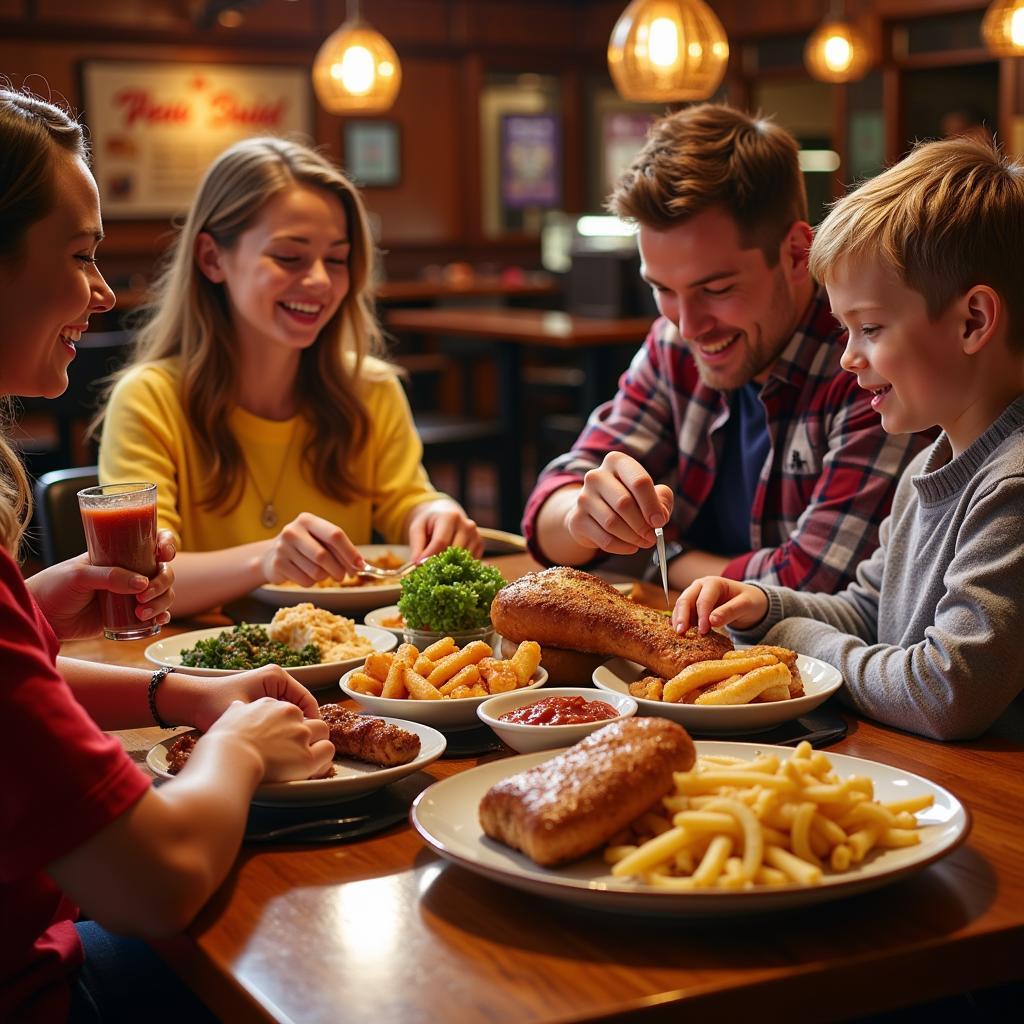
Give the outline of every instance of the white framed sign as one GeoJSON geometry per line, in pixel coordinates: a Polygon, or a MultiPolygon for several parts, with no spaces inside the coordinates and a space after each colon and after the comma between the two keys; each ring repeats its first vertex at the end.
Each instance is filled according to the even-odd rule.
{"type": "Polygon", "coordinates": [[[308,69],[280,67],[88,60],[82,64],[84,119],[89,129],[93,162],[105,218],[163,218],[186,211],[202,175],[213,159],[234,142],[253,135],[310,134],[312,106],[308,69]]]}

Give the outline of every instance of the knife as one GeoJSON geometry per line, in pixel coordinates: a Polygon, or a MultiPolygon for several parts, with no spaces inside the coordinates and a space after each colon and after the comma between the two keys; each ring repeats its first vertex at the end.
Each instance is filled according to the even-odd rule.
{"type": "Polygon", "coordinates": [[[671,612],[671,606],[669,600],[669,594],[667,574],[667,565],[664,534],[663,528],[655,528],[655,532],[657,552],[667,609],[671,612]]]}

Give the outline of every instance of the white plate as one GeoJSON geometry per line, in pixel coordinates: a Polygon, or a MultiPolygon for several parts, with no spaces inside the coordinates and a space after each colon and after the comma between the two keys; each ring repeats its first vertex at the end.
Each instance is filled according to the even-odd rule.
{"type": "MultiPolygon", "coordinates": [[[[304,587],[267,584],[252,591],[252,596],[274,607],[285,607],[308,601],[319,607],[333,611],[356,612],[374,608],[387,602],[397,600],[401,592],[400,580],[392,579],[367,583],[359,586],[343,587],[304,587]]],[[[407,545],[368,544],[356,546],[366,560],[382,556],[389,552],[404,560],[410,557],[410,549],[407,545]]]]}
{"type": "MultiPolygon", "coordinates": [[[[694,732],[714,735],[747,734],[768,729],[806,714],[818,706],[839,689],[843,681],[839,671],[827,663],[805,655],[798,655],[797,664],[805,691],[805,696],[782,701],[725,706],[708,706],[674,703],[638,698],[639,715],[663,717],[676,721],[694,732]]],[[[629,695],[629,684],[651,672],[634,662],[618,658],[604,663],[594,671],[593,682],[600,690],[629,695]]]]}
{"type": "Polygon", "coordinates": [[[390,626],[384,625],[384,621],[401,615],[397,605],[389,605],[366,612],[364,619],[366,624],[393,632],[400,641],[404,638],[404,626],[390,626]]]}
{"type": "MultiPolygon", "coordinates": [[[[884,802],[930,793],[936,803],[918,815],[921,841],[917,846],[877,851],[843,875],[826,875],[820,885],[725,891],[665,892],[641,882],[612,877],[599,852],[559,869],[542,868],[522,854],[483,835],[478,818],[478,804],[489,788],[500,780],[533,767],[557,755],[558,751],[546,751],[484,764],[434,784],[418,796],[411,809],[411,821],[424,840],[441,855],[474,872],[519,889],[594,909],[697,917],[773,910],[832,900],[881,886],[921,869],[952,851],[965,838],[971,823],[966,809],[950,792],[924,778],[877,762],[836,754],[827,755],[840,776],[862,775],[874,781],[876,799],[884,802]]],[[[769,751],[787,759],[793,752],[791,748],[718,741],[697,741],[697,753],[751,758],[769,751]]]]}
{"type": "MultiPolygon", "coordinates": [[[[200,640],[216,636],[234,627],[214,627],[180,634],[157,641],[146,647],[143,655],[154,664],[183,668],[180,653],[200,640]]],[[[366,656],[361,655],[351,659],[289,668],[288,672],[297,680],[307,687],[314,688],[335,684],[346,670],[363,664],[366,656]]],[[[390,651],[396,646],[397,640],[393,633],[370,626],[355,625],[355,633],[369,640],[377,651],[390,651]]],[[[188,667],[183,670],[193,675],[216,677],[232,675],[240,670],[188,667]]]]}
{"type": "MultiPolygon", "coordinates": [[[[251,801],[256,804],[328,804],[347,800],[368,794],[423,768],[439,758],[445,750],[447,741],[441,733],[424,725],[390,719],[383,719],[420,737],[421,744],[420,753],[415,759],[407,764],[387,768],[339,757],[334,758],[334,775],[323,779],[268,784],[258,787],[251,801]]],[[[152,746],[147,756],[147,765],[158,776],[165,779],[174,778],[167,770],[167,750],[176,736],[152,746]]]]}
{"type": "MultiPolygon", "coordinates": [[[[345,695],[373,714],[422,723],[447,731],[455,731],[482,726],[477,714],[477,708],[493,695],[442,700],[421,700],[377,697],[352,690],[347,686],[348,677],[360,668],[355,668],[341,677],[340,686],[345,695]]],[[[534,674],[534,680],[528,686],[519,688],[516,692],[524,692],[542,687],[548,678],[547,671],[539,667],[534,674]]],[[[500,657],[500,638],[494,645],[496,656],[500,657]]]]}

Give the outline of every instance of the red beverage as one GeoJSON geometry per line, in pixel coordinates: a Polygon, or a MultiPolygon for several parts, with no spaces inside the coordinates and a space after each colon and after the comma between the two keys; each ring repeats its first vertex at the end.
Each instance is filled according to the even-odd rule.
{"type": "MultiPolygon", "coordinates": [[[[118,484],[89,488],[79,493],[80,508],[91,564],[101,566],[117,566],[150,578],[157,573],[156,548],[156,484],[118,484]]],[[[97,593],[102,613],[105,635],[112,639],[134,639],[157,634],[160,627],[136,618],[137,597],[101,591],[97,593]]]]}

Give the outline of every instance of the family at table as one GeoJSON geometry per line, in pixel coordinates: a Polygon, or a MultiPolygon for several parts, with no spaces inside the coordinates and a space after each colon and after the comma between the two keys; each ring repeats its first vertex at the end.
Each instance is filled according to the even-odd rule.
{"type": "MultiPolygon", "coordinates": [[[[660,526],[673,544],[674,623],[809,652],[843,672],[845,702],[883,724],[940,740],[968,739],[995,727],[1019,738],[1024,573],[1018,529],[1024,498],[1024,307],[1014,262],[1024,246],[1024,168],[977,139],[926,144],[838,202],[812,237],[795,139],[781,127],[720,105],[698,105],[661,119],[610,199],[612,212],[637,224],[642,270],[662,312],[610,401],[596,409],[573,449],[543,470],[524,513],[523,532],[539,561],[578,566],[650,548],[660,526]]],[[[323,775],[335,753],[312,695],[274,665],[219,680],[61,659],[59,643],[99,632],[98,593],[134,595],[138,621],[159,624],[226,603],[267,582],[312,583],[357,571],[373,531],[420,559],[454,545],[482,552],[480,533],[463,508],[430,485],[400,379],[386,360],[372,305],[374,248],[361,195],[327,158],[298,142],[256,137],[233,145],[211,165],[173,246],[130,362],[112,386],[101,417],[100,480],[157,484],[158,570],[149,576],[76,558],[23,579],[16,560],[31,512],[28,479],[9,441],[0,438],[0,700],[5,713],[0,894],[4,907],[0,1018],[15,1021],[131,1020],[140,993],[191,1021],[212,1018],[141,940],[179,933],[221,884],[240,847],[250,800],[258,784],[323,775]],[[156,790],[106,731],[150,724],[194,726],[205,734],[180,776],[156,790]]],[[[114,302],[96,263],[103,222],[82,129],[69,113],[25,90],[0,89],[0,387],[4,396],[59,396],[88,318],[114,302]]]]}

